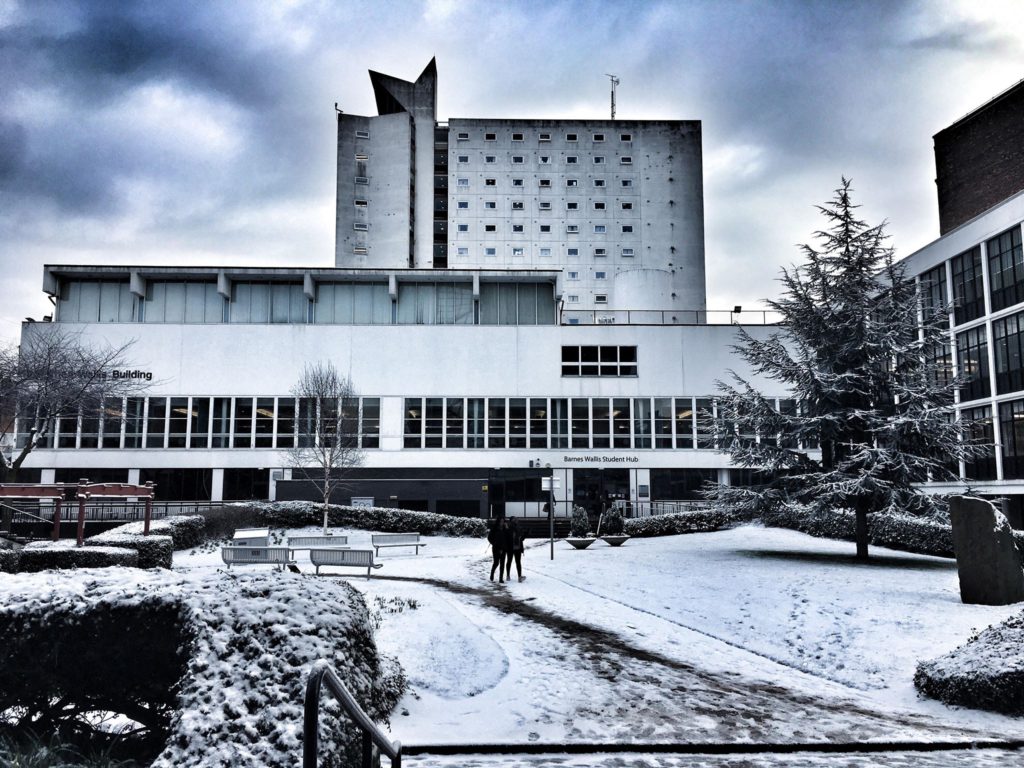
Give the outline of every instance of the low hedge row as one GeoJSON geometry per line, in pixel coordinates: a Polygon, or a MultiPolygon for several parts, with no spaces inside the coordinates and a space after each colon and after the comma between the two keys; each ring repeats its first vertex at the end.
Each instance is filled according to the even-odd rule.
{"type": "Polygon", "coordinates": [[[962,646],[939,658],[919,663],[915,673],[914,684],[924,694],[950,704],[995,711],[1015,715],[1024,715],[1024,668],[1021,651],[1024,646],[1024,614],[1018,614],[999,624],[987,628],[962,646]]]}
{"type": "Polygon", "coordinates": [[[708,509],[659,515],[643,518],[632,518],[623,520],[623,533],[633,537],[650,537],[714,531],[727,526],[732,522],[725,513],[708,509]]]}
{"type": "Polygon", "coordinates": [[[34,542],[27,545],[21,550],[17,568],[20,573],[32,573],[40,571],[56,569],[101,568],[115,566],[138,567],[139,553],[133,548],[97,546],[77,547],[73,541],[59,541],[57,542],[34,542]]]}
{"type": "Polygon", "coordinates": [[[141,533],[124,532],[119,529],[112,530],[89,538],[86,543],[89,548],[100,547],[117,547],[134,550],[138,553],[137,567],[144,568],[171,568],[173,553],[175,545],[171,536],[150,534],[146,536],[141,533]]]}
{"type": "Polygon", "coordinates": [[[20,559],[20,549],[0,549],[0,573],[13,573],[17,572],[20,559]]]}
{"type": "MultiPolygon", "coordinates": [[[[869,540],[872,545],[903,551],[946,557],[954,557],[951,526],[923,519],[902,516],[872,515],[869,519],[869,540]]],[[[766,526],[796,530],[812,536],[849,541],[855,541],[856,516],[852,511],[842,510],[817,514],[795,508],[788,508],[763,515],[762,520],[766,526]]]]}
{"type": "MultiPolygon", "coordinates": [[[[458,537],[481,537],[487,534],[487,522],[482,519],[389,508],[372,508],[330,505],[328,515],[328,524],[333,527],[346,527],[385,532],[418,532],[424,535],[444,535],[458,537]]],[[[302,501],[258,502],[241,505],[258,513],[256,517],[265,525],[281,528],[293,528],[320,525],[323,520],[323,506],[314,502],[302,501]]]]}

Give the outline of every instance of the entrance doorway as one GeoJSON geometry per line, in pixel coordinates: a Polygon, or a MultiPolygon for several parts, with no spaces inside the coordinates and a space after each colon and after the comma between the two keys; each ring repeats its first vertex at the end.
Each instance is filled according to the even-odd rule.
{"type": "Polygon", "coordinates": [[[577,468],[573,470],[573,503],[585,508],[590,516],[594,520],[617,499],[629,499],[630,485],[628,469],[577,468]]]}

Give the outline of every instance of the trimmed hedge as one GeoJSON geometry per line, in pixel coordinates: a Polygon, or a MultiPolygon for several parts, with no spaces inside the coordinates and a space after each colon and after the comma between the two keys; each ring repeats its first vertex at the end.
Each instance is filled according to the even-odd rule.
{"type": "MultiPolygon", "coordinates": [[[[954,557],[951,526],[924,519],[901,516],[871,515],[868,520],[870,544],[907,552],[945,557],[954,557]]],[[[765,526],[791,529],[817,537],[855,542],[855,512],[844,510],[816,514],[792,508],[788,508],[763,515],[762,520],[765,526]]]]}
{"type": "Polygon", "coordinates": [[[939,658],[919,663],[914,676],[914,685],[924,694],[950,704],[995,711],[1015,715],[1024,715],[1024,614],[1018,614],[999,624],[987,628],[962,646],[939,658]]]}
{"type": "Polygon", "coordinates": [[[147,537],[141,533],[129,533],[121,531],[121,527],[86,539],[86,547],[119,547],[134,550],[138,553],[137,568],[171,568],[174,548],[174,544],[171,536],[151,534],[147,537]]]}
{"type": "Polygon", "coordinates": [[[34,542],[27,545],[21,550],[18,568],[20,573],[32,573],[45,570],[57,569],[102,568],[115,566],[138,567],[139,553],[133,549],[97,546],[77,547],[73,541],[61,541],[59,542],[34,542]]]}
{"type": "Polygon", "coordinates": [[[0,549],[0,572],[5,573],[15,573],[19,570],[20,554],[20,549],[0,549]]]}
{"type": "Polygon", "coordinates": [[[710,509],[659,515],[642,518],[631,518],[623,521],[623,532],[632,537],[650,537],[716,531],[733,523],[727,514],[710,509]]]}
{"type": "MultiPolygon", "coordinates": [[[[417,532],[424,535],[444,535],[458,537],[484,537],[487,532],[487,521],[479,518],[463,517],[424,512],[387,508],[371,508],[331,505],[328,514],[329,526],[344,527],[385,532],[417,532]]],[[[279,528],[294,528],[321,525],[323,518],[323,505],[314,502],[302,501],[262,502],[240,505],[256,512],[257,523],[279,528]]]]}

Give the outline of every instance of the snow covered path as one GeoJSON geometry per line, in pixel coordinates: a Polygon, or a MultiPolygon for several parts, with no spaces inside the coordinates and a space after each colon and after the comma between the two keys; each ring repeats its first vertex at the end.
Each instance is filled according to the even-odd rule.
{"type": "MultiPolygon", "coordinates": [[[[964,606],[959,602],[955,565],[949,560],[875,550],[868,566],[852,559],[852,546],[773,529],[743,528],[730,531],[631,541],[619,550],[599,544],[581,553],[557,543],[553,562],[545,544],[531,546],[524,557],[526,582],[489,583],[489,558],[483,541],[432,537],[423,553],[381,552],[383,567],[371,580],[345,575],[363,593],[378,619],[377,642],[382,650],[400,659],[412,687],[391,719],[392,735],[407,745],[594,742],[779,743],[1024,739],[1024,721],[986,713],[954,709],[917,697],[911,684],[914,664],[962,644],[971,633],[1018,611],[1019,607],[964,606]]],[[[519,758],[408,756],[410,766],[588,765],[595,766],[788,766],[847,765],[1006,765],[1007,754],[983,752],[925,754],[707,757],[620,755],[519,758]]],[[[218,567],[215,552],[176,553],[175,568],[218,567]]],[[[347,531],[354,547],[369,543],[369,531],[347,531]]]]}

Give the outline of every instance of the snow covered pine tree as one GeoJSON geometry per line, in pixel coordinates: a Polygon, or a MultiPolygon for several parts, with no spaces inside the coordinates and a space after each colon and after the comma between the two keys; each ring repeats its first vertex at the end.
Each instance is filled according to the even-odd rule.
{"type": "Polygon", "coordinates": [[[845,177],[830,203],[817,207],[828,221],[828,229],[813,234],[819,246],[801,245],[807,264],[782,272],[783,297],[766,303],[781,316],[782,330],[765,340],[754,339],[740,327],[740,342],[733,349],[759,373],[782,383],[798,402],[797,409],[780,409],[732,371],[732,384],[718,383],[720,394],[714,427],[719,448],[729,453],[734,465],[757,470],[764,483],[750,487],[718,486],[711,492],[716,508],[727,513],[756,517],[772,512],[817,516],[850,509],[855,513],[857,558],[868,558],[868,515],[895,514],[936,518],[945,512],[945,503],[914,486],[922,480],[955,480],[960,459],[974,459],[984,448],[964,438],[965,425],[954,422],[950,410],[957,381],[950,367],[948,308],[922,302],[912,279],[907,280],[886,243],[885,225],[869,226],[855,216],[850,183],[845,177]]]}

